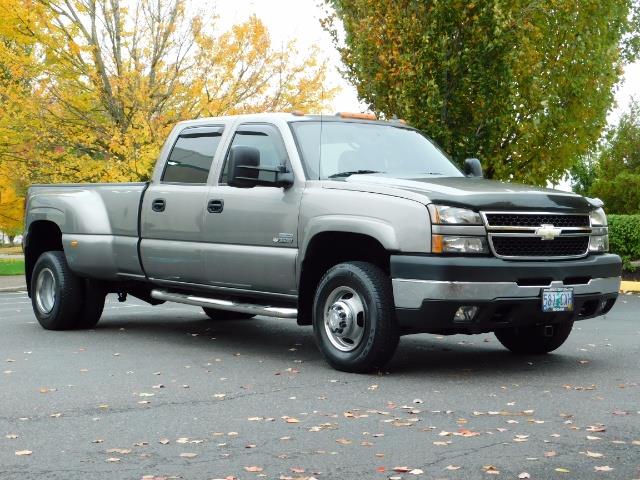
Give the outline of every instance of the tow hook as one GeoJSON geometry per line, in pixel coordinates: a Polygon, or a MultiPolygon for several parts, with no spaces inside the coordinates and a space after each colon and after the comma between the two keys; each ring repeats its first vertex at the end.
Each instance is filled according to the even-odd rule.
{"type": "Polygon", "coordinates": [[[552,337],[554,333],[554,326],[552,325],[548,325],[544,326],[544,336],[547,337],[552,337]]]}

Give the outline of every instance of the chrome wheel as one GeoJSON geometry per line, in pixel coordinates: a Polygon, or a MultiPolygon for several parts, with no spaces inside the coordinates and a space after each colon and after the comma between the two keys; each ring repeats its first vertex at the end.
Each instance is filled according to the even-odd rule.
{"type": "Polygon", "coordinates": [[[360,344],[364,336],[366,323],[366,316],[363,301],[355,290],[349,287],[342,286],[333,290],[326,299],[324,310],[324,327],[331,344],[336,348],[344,352],[349,352],[355,350],[360,344]]]}
{"type": "Polygon", "coordinates": [[[53,272],[48,268],[44,268],[39,273],[37,279],[35,293],[36,304],[39,311],[44,314],[49,314],[53,309],[56,303],[56,281],[53,272]]]}

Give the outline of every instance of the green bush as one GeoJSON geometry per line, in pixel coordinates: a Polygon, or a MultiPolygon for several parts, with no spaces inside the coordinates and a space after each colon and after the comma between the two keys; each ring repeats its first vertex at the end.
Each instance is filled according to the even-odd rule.
{"type": "Polygon", "coordinates": [[[636,260],[640,260],[640,214],[634,215],[609,215],[608,217],[610,244],[610,249],[612,253],[616,253],[622,257],[624,264],[624,269],[632,271],[635,269],[630,262],[636,260]]]}

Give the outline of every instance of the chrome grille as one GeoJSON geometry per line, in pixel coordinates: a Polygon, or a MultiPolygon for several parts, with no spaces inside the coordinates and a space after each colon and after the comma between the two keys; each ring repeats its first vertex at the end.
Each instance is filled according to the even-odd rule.
{"type": "Polygon", "coordinates": [[[587,255],[589,246],[590,222],[588,214],[567,214],[547,212],[481,212],[487,232],[490,248],[496,257],[508,259],[531,260],[581,258],[587,255]],[[549,227],[555,231],[549,236],[549,227]]]}
{"type": "Polygon", "coordinates": [[[488,225],[494,227],[538,227],[544,224],[550,224],[560,228],[567,227],[590,227],[589,216],[585,214],[569,214],[533,213],[487,213],[486,217],[488,225]]]}
{"type": "Polygon", "coordinates": [[[553,240],[543,240],[538,237],[508,236],[493,236],[492,241],[493,247],[497,255],[505,257],[567,257],[580,256],[586,253],[589,242],[589,237],[582,235],[580,236],[572,236],[558,237],[553,240]]]}

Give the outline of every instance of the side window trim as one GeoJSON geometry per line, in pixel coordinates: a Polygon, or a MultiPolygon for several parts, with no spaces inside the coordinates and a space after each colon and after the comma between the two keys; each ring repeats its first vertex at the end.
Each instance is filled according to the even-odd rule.
{"type": "MultiPolygon", "coordinates": [[[[275,131],[276,134],[275,139],[280,142],[280,145],[284,154],[284,158],[282,158],[282,165],[290,165],[290,159],[282,133],[276,124],[265,122],[245,122],[237,125],[232,133],[223,158],[217,181],[219,185],[227,185],[227,182],[222,182],[230,152],[237,134],[245,128],[250,129],[251,127],[256,128],[257,126],[256,132],[261,127],[267,127],[271,130],[275,131]]],[[[268,135],[274,132],[266,132],[268,135]]]]}
{"type": "MultiPolygon", "coordinates": [[[[208,185],[208,181],[200,183],[165,181],[164,179],[171,156],[178,141],[182,138],[195,138],[203,136],[210,136],[206,134],[218,133],[222,140],[225,129],[225,124],[213,124],[211,125],[196,125],[188,126],[181,130],[176,136],[171,148],[165,160],[162,173],[159,182],[160,184],[175,185],[198,186],[208,185]]],[[[216,148],[209,167],[208,177],[213,169],[216,155],[221,146],[221,142],[216,148]]]]}

